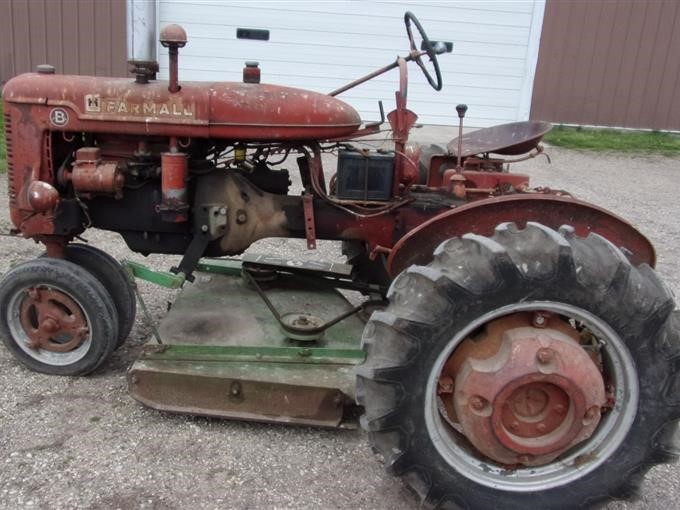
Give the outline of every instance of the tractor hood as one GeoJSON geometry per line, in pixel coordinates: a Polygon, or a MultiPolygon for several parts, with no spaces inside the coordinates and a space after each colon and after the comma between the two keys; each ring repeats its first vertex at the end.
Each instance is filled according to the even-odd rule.
{"type": "MultiPolygon", "coordinates": [[[[139,84],[130,79],[27,73],[16,77],[6,83],[3,92],[4,100],[11,103],[53,106],[68,109],[67,122],[78,119],[78,124],[104,121],[116,131],[116,123],[120,123],[120,132],[144,134],[157,131],[153,126],[183,125],[196,127],[207,136],[248,140],[302,140],[335,138],[351,135],[362,123],[359,114],[349,105],[331,96],[305,90],[274,85],[231,82],[206,83],[202,82],[182,82],[180,92],[170,93],[166,81],[153,81],[147,84],[139,84]]],[[[50,128],[69,130],[69,126],[56,124],[50,128]]]]}

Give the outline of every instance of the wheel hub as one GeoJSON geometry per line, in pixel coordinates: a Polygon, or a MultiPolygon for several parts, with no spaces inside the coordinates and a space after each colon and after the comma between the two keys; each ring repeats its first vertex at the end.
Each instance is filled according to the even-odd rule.
{"type": "Polygon", "coordinates": [[[70,297],[64,293],[52,288],[32,287],[27,290],[20,308],[20,321],[28,340],[29,347],[36,350],[40,349],[53,352],[68,352],[78,348],[84,340],[89,330],[86,319],[79,305],[70,297]]]}
{"type": "MultiPolygon", "coordinates": [[[[554,328],[548,327],[547,321],[539,327],[526,326],[532,322],[516,317],[497,320],[483,339],[477,338],[452,356],[440,379],[440,390],[445,382],[454,381],[452,405],[445,405],[449,420],[458,423],[464,435],[481,453],[499,463],[511,465],[540,465],[551,461],[575,445],[591,436],[599,423],[601,408],[606,402],[605,385],[600,369],[573,334],[558,326],[554,328]]],[[[440,391],[440,396],[446,400],[448,392],[440,391]]]]}

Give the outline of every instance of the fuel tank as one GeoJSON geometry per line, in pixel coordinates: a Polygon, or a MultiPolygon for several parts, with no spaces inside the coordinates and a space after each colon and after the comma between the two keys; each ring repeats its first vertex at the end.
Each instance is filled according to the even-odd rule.
{"type": "Polygon", "coordinates": [[[42,127],[50,130],[108,132],[147,135],[151,134],[224,138],[239,140],[268,141],[304,140],[335,138],[350,135],[360,126],[360,115],[349,105],[331,96],[295,88],[267,84],[230,82],[181,82],[179,92],[169,93],[167,81],[159,81],[140,84],[131,79],[31,73],[25,73],[5,83],[3,94],[4,100],[9,103],[48,107],[41,119],[33,119],[48,125],[42,127]]]}

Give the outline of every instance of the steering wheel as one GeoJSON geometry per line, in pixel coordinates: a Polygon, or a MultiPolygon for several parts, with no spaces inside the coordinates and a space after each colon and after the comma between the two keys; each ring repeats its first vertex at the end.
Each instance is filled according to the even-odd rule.
{"type": "Polygon", "coordinates": [[[440,68],[438,63],[437,54],[445,52],[445,47],[435,49],[430,42],[420,23],[413,13],[407,11],[404,16],[404,20],[411,49],[412,58],[421,69],[430,85],[437,91],[442,90],[442,78],[440,68]],[[422,40],[422,45],[433,66],[435,73],[436,81],[428,71],[425,66],[419,53],[421,50],[416,47],[411,26],[411,22],[415,26],[422,40]]]}

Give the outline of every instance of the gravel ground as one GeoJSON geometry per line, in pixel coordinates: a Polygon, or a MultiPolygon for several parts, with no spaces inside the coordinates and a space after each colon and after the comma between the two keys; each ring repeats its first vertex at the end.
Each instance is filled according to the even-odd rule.
{"type": "MultiPolygon", "coordinates": [[[[386,475],[361,432],[242,423],[171,415],[146,409],[127,396],[125,372],[150,336],[150,329],[139,319],[129,339],[98,372],[86,378],[61,378],[34,374],[16,363],[6,350],[0,349],[0,508],[19,508],[353,508],[406,509],[415,507],[413,498],[398,480],[386,475]]],[[[658,270],[675,293],[680,295],[680,277],[674,264],[680,247],[680,225],[676,202],[680,160],[667,158],[589,154],[551,148],[552,166],[540,159],[517,165],[515,170],[531,174],[533,184],[566,189],[585,200],[592,201],[626,217],[647,234],[658,249],[658,270]]],[[[611,503],[610,508],[674,508],[680,495],[680,471],[675,465],[653,468],[636,504],[611,503]]],[[[156,256],[145,258],[129,252],[118,235],[90,230],[86,238],[116,257],[142,261],[160,269],[168,269],[176,258],[156,256]]],[[[302,241],[272,240],[257,243],[251,250],[322,259],[341,259],[336,245],[322,242],[317,252],[306,252],[302,241]]],[[[0,244],[0,271],[41,254],[41,247],[29,241],[4,238],[0,244]]],[[[141,283],[142,291],[155,319],[161,319],[174,293],[141,283]]],[[[6,200],[0,202],[0,225],[4,231],[9,225],[6,200]]],[[[6,196],[6,177],[0,177],[0,196],[6,196]]],[[[432,131],[419,134],[424,140],[432,131]]]]}

